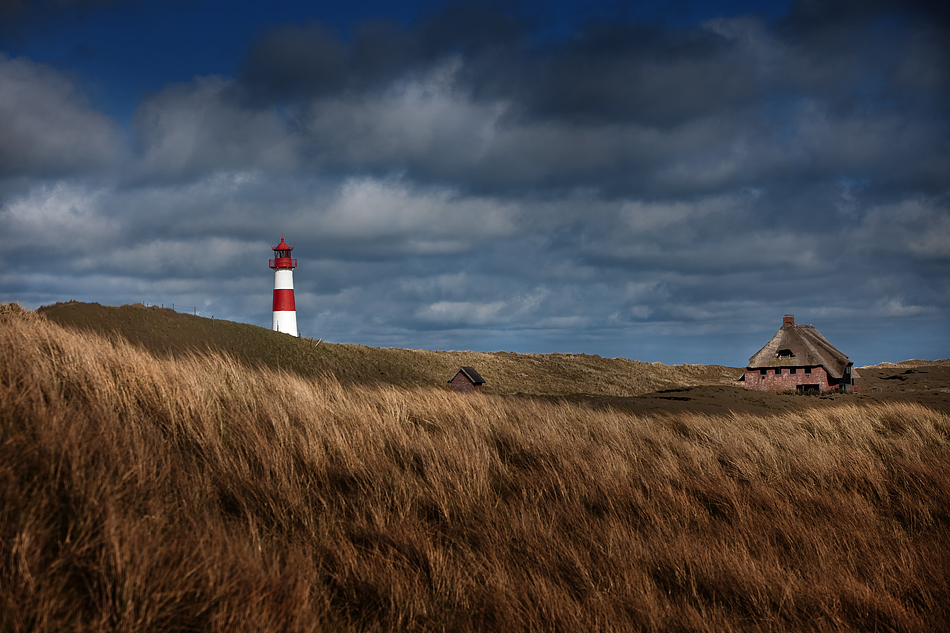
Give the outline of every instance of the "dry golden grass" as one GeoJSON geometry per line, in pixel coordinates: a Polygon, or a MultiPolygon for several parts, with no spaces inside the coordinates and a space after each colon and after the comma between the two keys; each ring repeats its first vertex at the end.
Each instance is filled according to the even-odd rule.
{"type": "Polygon", "coordinates": [[[938,630],[950,617],[950,417],[914,404],[846,405],[773,416],[632,415],[565,404],[496,396],[458,396],[444,390],[354,385],[247,367],[219,354],[158,358],[122,341],[69,330],[8,304],[0,312],[0,631],[449,630],[563,631],[938,630]]]}

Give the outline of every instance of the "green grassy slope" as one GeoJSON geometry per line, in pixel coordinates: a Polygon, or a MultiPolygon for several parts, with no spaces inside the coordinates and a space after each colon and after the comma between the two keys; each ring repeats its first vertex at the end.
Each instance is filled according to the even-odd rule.
{"type": "Polygon", "coordinates": [[[335,344],[291,337],[256,326],[181,314],[167,308],[145,307],[140,304],[113,307],[77,302],[67,302],[41,307],[38,312],[54,322],[75,329],[120,336],[134,345],[161,356],[170,357],[197,352],[225,352],[241,363],[250,366],[264,365],[309,377],[331,374],[344,384],[353,383],[371,384],[384,383],[405,386],[445,385],[460,366],[474,366],[486,380],[486,393],[556,395],[585,393],[612,396],[634,396],[665,389],[697,385],[731,385],[741,373],[739,369],[715,365],[668,366],[625,359],[576,354],[523,355],[503,352],[489,353],[374,348],[360,345],[335,344]]]}

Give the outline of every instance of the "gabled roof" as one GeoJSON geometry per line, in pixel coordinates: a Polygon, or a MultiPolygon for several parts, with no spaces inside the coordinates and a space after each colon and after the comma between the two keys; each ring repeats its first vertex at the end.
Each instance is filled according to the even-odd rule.
{"type": "Polygon", "coordinates": [[[448,381],[450,384],[459,373],[463,374],[474,384],[484,384],[485,380],[481,377],[475,369],[471,367],[463,366],[456,373],[451,380],[448,381]]]}
{"type": "Polygon", "coordinates": [[[783,325],[767,344],[749,359],[749,369],[790,366],[822,366],[832,377],[839,379],[843,377],[845,368],[852,363],[850,359],[836,348],[811,325],[799,325],[791,323],[783,325]]]}

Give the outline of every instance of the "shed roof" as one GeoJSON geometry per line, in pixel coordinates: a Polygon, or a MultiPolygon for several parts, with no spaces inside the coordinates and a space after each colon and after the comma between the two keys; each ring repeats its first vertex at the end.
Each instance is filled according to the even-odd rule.
{"type": "Polygon", "coordinates": [[[474,368],[466,366],[462,366],[456,373],[451,380],[447,381],[451,383],[454,379],[459,373],[463,373],[473,384],[484,384],[485,381],[478,373],[474,368]]]}
{"type": "Polygon", "coordinates": [[[843,377],[845,368],[852,364],[849,358],[837,349],[812,325],[802,325],[785,323],[767,344],[749,359],[749,369],[788,366],[822,366],[832,377],[839,379],[843,377]]]}

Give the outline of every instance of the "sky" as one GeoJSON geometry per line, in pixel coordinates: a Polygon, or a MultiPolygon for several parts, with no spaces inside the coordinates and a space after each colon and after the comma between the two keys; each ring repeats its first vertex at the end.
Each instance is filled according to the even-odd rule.
{"type": "Polygon", "coordinates": [[[294,246],[297,319],[301,335],[331,342],[423,349],[594,354],[653,362],[744,365],[780,327],[784,313],[815,327],[858,365],[950,357],[950,11],[943,2],[866,0],[602,2],[527,0],[520,2],[374,1],[339,3],[178,0],[0,0],[0,300],[32,308],[61,301],[156,304],[270,328],[273,276],[267,262],[282,236],[294,246]]]}

